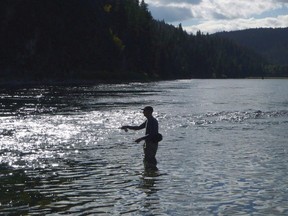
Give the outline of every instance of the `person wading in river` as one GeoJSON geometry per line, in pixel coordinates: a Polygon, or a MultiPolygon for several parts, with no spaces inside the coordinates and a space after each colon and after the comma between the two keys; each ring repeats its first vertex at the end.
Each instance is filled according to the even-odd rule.
{"type": "Polygon", "coordinates": [[[143,114],[147,119],[145,122],[138,126],[123,126],[120,128],[126,131],[127,133],[127,129],[134,130],[140,130],[146,128],[146,132],[144,136],[135,140],[138,143],[142,141],[145,141],[144,146],[143,144],[144,156],[144,167],[148,169],[157,170],[157,164],[156,155],[158,147],[158,141],[157,136],[159,135],[158,130],[158,123],[157,119],[153,117],[152,112],[153,114],[153,109],[151,106],[147,106],[143,109],[143,114]]]}

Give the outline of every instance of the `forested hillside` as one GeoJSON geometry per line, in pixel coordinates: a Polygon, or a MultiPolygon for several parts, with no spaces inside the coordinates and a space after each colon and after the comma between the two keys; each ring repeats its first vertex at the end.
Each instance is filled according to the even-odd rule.
{"type": "Polygon", "coordinates": [[[251,49],[265,58],[269,61],[270,66],[266,68],[266,73],[276,73],[280,76],[288,76],[288,28],[275,28],[277,29],[269,28],[260,28],[258,29],[251,29],[236,31],[224,32],[214,34],[222,38],[228,39],[234,42],[243,47],[251,49]]]}
{"type": "Polygon", "coordinates": [[[273,64],[284,65],[288,65],[288,28],[275,28],[277,29],[269,28],[261,28],[257,29],[250,29],[238,31],[216,33],[216,35],[220,36],[224,38],[230,39],[234,41],[238,44],[252,49],[256,52],[262,55],[273,64]]]}
{"type": "Polygon", "coordinates": [[[204,35],[199,32],[195,35],[188,35],[181,26],[175,27],[153,19],[144,1],[131,0],[12,0],[0,0],[0,77],[1,81],[10,79],[43,80],[65,80],[69,79],[84,80],[99,80],[156,79],[195,78],[237,78],[263,75],[266,62],[263,58],[249,50],[241,47],[230,41],[216,36],[204,35]]]}

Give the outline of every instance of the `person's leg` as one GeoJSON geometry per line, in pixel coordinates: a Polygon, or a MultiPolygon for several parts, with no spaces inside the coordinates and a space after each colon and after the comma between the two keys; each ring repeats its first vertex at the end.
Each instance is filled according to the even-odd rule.
{"type": "Polygon", "coordinates": [[[145,168],[148,168],[157,169],[157,161],[155,156],[156,156],[157,151],[158,147],[158,143],[145,142],[147,143],[144,146],[144,164],[145,168]]]}

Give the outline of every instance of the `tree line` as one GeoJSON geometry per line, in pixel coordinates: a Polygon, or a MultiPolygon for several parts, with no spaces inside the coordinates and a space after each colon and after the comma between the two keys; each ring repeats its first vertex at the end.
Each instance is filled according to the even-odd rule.
{"type": "Polygon", "coordinates": [[[229,40],[213,35],[203,34],[199,31],[196,35],[186,33],[180,24],[176,27],[154,19],[148,9],[147,4],[143,1],[131,0],[7,0],[0,0],[0,79],[12,79],[65,80],[69,79],[86,80],[170,79],[187,78],[238,78],[264,76],[267,62],[263,57],[248,49],[241,47],[229,40]]]}
{"type": "Polygon", "coordinates": [[[216,33],[217,36],[225,38],[231,40],[236,43],[240,45],[251,49],[262,56],[267,59],[269,64],[265,65],[265,76],[276,76],[280,77],[283,76],[288,77],[288,28],[257,28],[255,29],[250,29],[228,32],[222,32],[216,33]]]}

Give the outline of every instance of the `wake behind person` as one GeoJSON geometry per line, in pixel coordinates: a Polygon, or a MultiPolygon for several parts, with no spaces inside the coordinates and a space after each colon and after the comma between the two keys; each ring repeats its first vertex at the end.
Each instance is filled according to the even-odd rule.
{"type": "Polygon", "coordinates": [[[148,169],[157,170],[157,164],[156,155],[158,147],[158,142],[157,137],[159,133],[158,132],[158,123],[157,119],[153,117],[152,112],[153,114],[153,109],[151,106],[147,106],[143,109],[143,113],[147,120],[140,125],[138,126],[131,126],[125,125],[127,126],[123,126],[120,128],[126,131],[128,130],[126,129],[135,130],[140,130],[146,128],[145,136],[139,138],[134,141],[138,143],[142,141],[145,141],[144,146],[143,144],[144,156],[144,165],[145,169],[148,169]]]}

